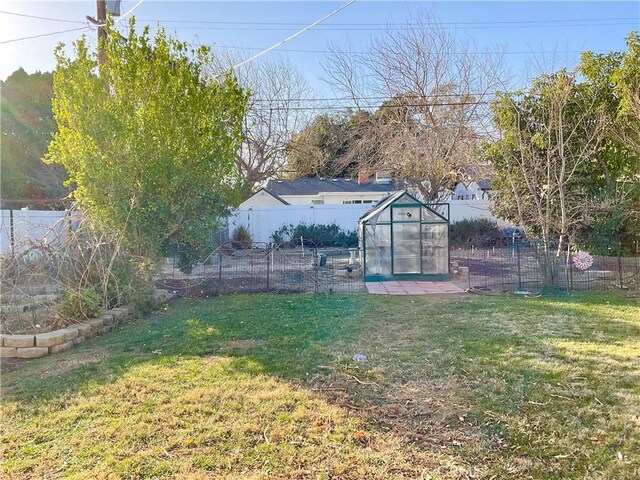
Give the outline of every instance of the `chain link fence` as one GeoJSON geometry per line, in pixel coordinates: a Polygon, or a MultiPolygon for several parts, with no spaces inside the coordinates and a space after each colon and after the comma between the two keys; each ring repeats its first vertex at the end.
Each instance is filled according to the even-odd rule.
{"type": "Polygon", "coordinates": [[[569,293],[573,291],[604,290],[640,290],[640,255],[623,255],[620,246],[613,244],[598,250],[608,252],[604,255],[588,254],[586,265],[573,249],[566,246],[560,249],[551,246],[546,248],[539,244],[526,242],[517,242],[504,246],[453,250],[450,255],[460,266],[468,269],[468,288],[475,290],[532,293],[569,293]]]}
{"type": "Polygon", "coordinates": [[[302,247],[287,243],[275,245],[263,243],[253,243],[239,246],[236,242],[228,242],[219,247],[188,273],[179,270],[176,258],[167,258],[156,285],[178,296],[209,296],[238,293],[257,293],[261,292],[280,293],[356,293],[366,291],[359,262],[357,249],[317,248],[309,241],[302,247]]]}

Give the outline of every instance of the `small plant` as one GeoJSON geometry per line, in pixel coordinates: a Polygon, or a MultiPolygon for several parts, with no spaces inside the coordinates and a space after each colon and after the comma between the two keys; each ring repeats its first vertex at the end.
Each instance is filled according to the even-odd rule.
{"type": "Polygon", "coordinates": [[[100,297],[94,289],[86,288],[75,292],[67,292],[58,306],[58,312],[61,317],[72,320],[82,320],[95,317],[102,313],[102,308],[100,304],[100,297]]]}
{"type": "Polygon", "coordinates": [[[234,248],[239,249],[246,249],[251,248],[252,240],[251,234],[247,228],[243,225],[239,225],[233,232],[231,241],[234,248]]]}

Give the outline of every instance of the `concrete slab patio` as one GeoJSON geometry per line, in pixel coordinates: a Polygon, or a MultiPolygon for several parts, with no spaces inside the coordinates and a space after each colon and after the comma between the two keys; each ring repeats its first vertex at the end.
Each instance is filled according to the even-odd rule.
{"type": "Polygon", "coordinates": [[[368,294],[385,295],[419,295],[438,294],[465,293],[464,289],[450,281],[388,281],[384,282],[367,282],[365,283],[368,294]]]}

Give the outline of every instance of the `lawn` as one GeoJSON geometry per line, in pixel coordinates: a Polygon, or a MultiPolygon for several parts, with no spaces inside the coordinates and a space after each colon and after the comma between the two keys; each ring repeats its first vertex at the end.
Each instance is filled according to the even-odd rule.
{"type": "Polygon", "coordinates": [[[305,478],[560,479],[640,479],[640,304],[608,293],[556,298],[478,297],[389,297],[358,295],[232,296],[203,300],[180,300],[163,311],[56,356],[24,362],[2,376],[1,470],[3,478],[221,478],[236,479],[305,478]],[[356,352],[368,355],[368,363],[356,363],[351,359],[356,352]]]}

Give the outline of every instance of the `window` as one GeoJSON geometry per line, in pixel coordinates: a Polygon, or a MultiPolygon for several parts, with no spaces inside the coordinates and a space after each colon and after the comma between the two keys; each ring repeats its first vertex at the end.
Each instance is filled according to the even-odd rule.
{"type": "Polygon", "coordinates": [[[467,195],[469,194],[465,195],[465,200],[469,200],[469,195],[467,195]]]}
{"type": "Polygon", "coordinates": [[[311,203],[315,205],[320,205],[324,204],[324,200],[312,200],[311,203]]]}
{"type": "Polygon", "coordinates": [[[472,200],[475,200],[477,198],[476,195],[477,194],[472,194],[471,197],[472,200]]]}

